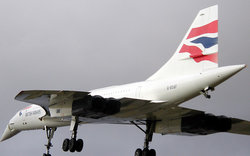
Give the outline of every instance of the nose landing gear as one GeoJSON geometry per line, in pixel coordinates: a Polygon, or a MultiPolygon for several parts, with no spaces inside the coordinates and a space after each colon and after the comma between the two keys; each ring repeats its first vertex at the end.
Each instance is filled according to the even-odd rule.
{"type": "Polygon", "coordinates": [[[146,131],[144,130],[135,123],[134,122],[130,122],[133,124],[145,133],[146,135],[145,137],[143,150],[139,148],[135,151],[135,156],[156,156],[156,151],[153,149],[149,149],[149,142],[153,141],[152,140],[153,134],[155,127],[155,125],[156,121],[146,121],[146,131]]]}
{"type": "Polygon", "coordinates": [[[51,156],[50,152],[49,151],[51,147],[53,147],[52,143],[51,142],[52,139],[54,135],[54,133],[56,130],[56,128],[50,128],[46,126],[44,128],[46,131],[46,136],[47,134],[48,143],[44,146],[46,146],[46,153],[43,154],[43,156],[51,156]]]}
{"type": "Polygon", "coordinates": [[[79,121],[78,117],[72,117],[72,119],[70,129],[72,132],[71,139],[67,139],[67,137],[63,142],[63,143],[62,147],[63,151],[67,152],[68,151],[73,152],[78,151],[76,152],[81,152],[83,148],[83,146],[84,144],[82,139],[78,139],[77,141],[76,137],[77,139],[77,131],[79,123],[79,121]]]}

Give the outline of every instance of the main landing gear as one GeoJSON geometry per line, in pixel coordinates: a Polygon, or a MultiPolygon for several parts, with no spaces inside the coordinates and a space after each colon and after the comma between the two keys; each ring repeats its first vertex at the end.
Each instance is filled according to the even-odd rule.
{"type": "Polygon", "coordinates": [[[145,137],[143,150],[139,148],[135,151],[135,156],[156,156],[156,151],[153,149],[149,149],[149,142],[153,141],[152,140],[153,134],[155,127],[155,121],[146,121],[146,131],[144,130],[135,123],[134,122],[130,122],[133,124],[145,133],[146,135],[145,137]]]}
{"type": "Polygon", "coordinates": [[[50,152],[49,151],[52,146],[53,148],[51,141],[54,135],[54,133],[56,130],[56,128],[50,128],[46,126],[43,128],[45,128],[48,141],[49,142],[45,145],[47,149],[46,151],[47,152],[42,155],[45,156],[51,156],[50,152]]]}
{"type": "Polygon", "coordinates": [[[77,139],[77,131],[79,123],[79,121],[78,117],[72,117],[71,125],[70,127],[70,131],[72,131],[71,139],[66,138],[63,142],[63,143],[62,147],[63,151],[67,152],[68,151],[73,152],[78,151],[76,152],[81,152],[83,148],[83,146],[84,144],[82,139],[78,139],[77,141],[76,137],[77,139]]]}

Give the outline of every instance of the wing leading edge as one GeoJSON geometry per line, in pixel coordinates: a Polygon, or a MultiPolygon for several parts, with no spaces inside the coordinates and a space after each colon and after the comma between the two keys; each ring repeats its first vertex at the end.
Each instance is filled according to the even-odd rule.
{"type": "Polygon", "coordinates": [[[38,105],[43,107],[47,109],[50,106],[55,105],[64,101],[71,100],[76,100],[88,95],[89,93],[90,92],[74,91],[67,91],[61,90],[63,91],[57,90],[29,90],[27,91],[21,91],[15,98],[16,100],[29,103],[38,105]]]}

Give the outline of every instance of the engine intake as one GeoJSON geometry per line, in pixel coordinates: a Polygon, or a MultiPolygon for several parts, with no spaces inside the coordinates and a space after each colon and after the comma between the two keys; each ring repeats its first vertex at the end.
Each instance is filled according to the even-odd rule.
{"type": "Polygon", "coordinates": [[[117,100],[112,98],[104,98],[100,96],[90,96],[91,95],[84,97],[84,98],[73,101],[72,106],[72,115],[75,116],[87,117],[96,118],[100,118],[105,116],[112,115],[116,113],[120,112],[121,103],[117,100]]]}

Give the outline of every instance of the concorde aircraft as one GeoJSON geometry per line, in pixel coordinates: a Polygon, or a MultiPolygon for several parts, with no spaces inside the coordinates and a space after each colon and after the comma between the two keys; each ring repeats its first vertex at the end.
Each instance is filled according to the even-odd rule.
{"type": "Polygon", "coordinates": [[[127,124],[134,125],[146,134],[143,149],[139,148],[135,151],[135,156],[156,156],[156,151],[148,148],[154,133],[184,135],[205,135],[220,132],[226,132],[239,134],[250,135],[250,122],[234,118],[222,116],[217,116],[200,111],[181,107],[180,104],[199,95],[204,95],[205,98],[210,98],[209,92],[214,90],[216,86],[223,82],[246,67],[246,65],[237,65],[218,67],[218,6],[216,5],[200,11],[174,54],[166,64],[161,67],[158,71],[144,81],[135,83],[109,87],[89,91],[37,90],[21,91],[14,99],[33,104],[17,112],[15,116],[10,120],[2,136],[1,141],[8,139],[22,131],[29,130],[42,129],[46,130],[48,142],[46,146],[47,150],[42,156],[51,156],[50,149],[52,145],[51,140],[57,127],[69,126],[72,134],[69,138],[64,140],[62,147],[63,151],[80,152],[83,147],[83,139],[77,139],[77,130],[79,124],[95,124],[99,123],[114,124],[127,124]],[[145,130],[140,126],[145,125],[145,130]]]}

